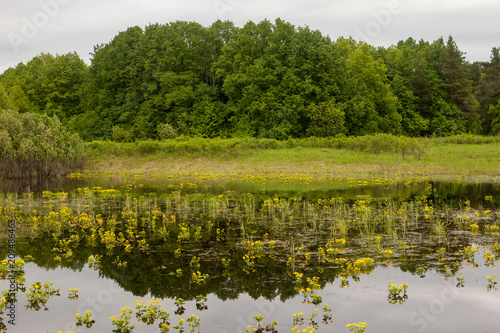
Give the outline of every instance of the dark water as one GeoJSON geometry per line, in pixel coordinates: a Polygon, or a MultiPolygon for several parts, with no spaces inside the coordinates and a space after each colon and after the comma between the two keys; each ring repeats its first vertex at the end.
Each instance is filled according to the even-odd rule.
{"type": "MultiPolygon", "coordinates": [[[[367,322],[367,332],[496,332],[500,313],[500,294],[495,283],[486,279],[499,273],[497,256],[486,261],[485,255],[499,239],[498,231],[486,228],[499,226],[500,186],[497,182],[464,183],[417,180],[412,182],[394,181],[360,183],[351,179],[288,186],[266,180],[264,190],[261,183],[227,180],[188,180],[181,177],[135,179],[128,177],[102,177],[84,180],[61,179],[55,184],[43,184],[35,190],[9,189],[17,198],[4,199],[3,223],[6,219],[5,207],[12,202],[27,214],[17,217],[15,257],[33,256],[33,262],[25,264],[26,288],[38,281],[52,281],[62,295],[49,298],[46,311],[26,309],[26,294],[18,292],[14,327],[3,314],[7,332],[48,332],[67,331],[112,332],[110,317],[119,314],[125,305],[135,310],[136,300],[157,300],[171,316],[170,332],[180,331],[173,328],[180,318],[186,319],[194,314],[200,318],[200,332],[246,332],[249,324],[256,328],[255,315],[262,314],[264,324],[276,321],[275,330],[289,333],[294,326],[292,314],[304,312],[304,323],[298,329],[314,326],[320,331],[348,332],[347,323],[367,322]],[[73,249],[72,257],[56,261],[54,257],[63,253],[53,250],[61,240],[68,240],[73,231],[64,231],[57,239],[49,235],[31,238],[31,231],[22,225],[32,208],[54,205],[43,214],[63,206],[111,216],[119,220],[131,197],[137,198],[138,221],[149,213],[153,201],[166,216],[176,215],[177,223],[171,226],[169,237],[162,241],[150,241],[148,250],[115,248],[111,251],[99,242],[94,248],[81,243],[73,249]],[[120,189],[120,196],[106,199],[95,196],[85,201],[75,193],[76,189],[93,186],[120,189]],[[325,249],[332,238],[346,241],[346,247],[334,247],[340,252],[323,263],[318,258],[319,247],[325,249]],[[356,272],[346,270],[346,266],[333,258],[352,263],[361,258],[374,258],[374,267],[356,272]],[[90,330],[75,327],[75,314],[91,310],[96,323],[90,330]],[[182,222],[189,226],[192,236],[196,226],[204,228],[199,240],[178,242],[182,222]],[[318,303],[298,289],[308,287],[307,278],[318,277],[320,286],[316,293],[322,300],[318,303]],[[390,298],[388,288],[389,279],[396,284],[408,284],[405,299],[390,298]],[[100,268],[90,269],[87,258],[91,255],[103,255],[100,268]],[[50,200],[40,191],[67,192],[67,198],[50,200]],[[174,301],[179,297],[186,300],[184,314],[176,314],[174,301]],[[206,309],[197,309],[195,298],[199,294],[207,296],[206,309]],[[332,319],[323,323],[323,305],[332,306],[332,319]],[[76,301],[67,298],[68,288],[79,288],[79,297],[76,301]],[[198,271],[208,275],[204,282],[197,284],[191,276],[198,271]],[[322,206],[317,202],[340,197],[342,203],[322,206]],[[340,234],[338,219],[344,219],[350,229],[344,234],[340,234]],[[460,253],[467,247],[475,247],[475,253],[467,257],[460,253]],[[257,256],[249,267],[243,257],[251,253],[257,256]],[[296,283],[293,272],[304,274],[302,283],[296,283]],[[264,207],[267,201],[275,203],[273,214],[264,207]],[[395,253],[386,258],[379,251],[390,249],[395,253]],[[297,257],[294,266],[287,264],[291,254],[297,257]],[[193,258],[199,258],[199,267],[190,267],[193,258]],[[229,206],[213,209],[213,201],[229,206]],[[232,259],[225,269],[220,258],[232,259]],[[394,214],[394,221],[389,223],[384,214],[394,214]],[[180,256],[175,253],[176,248],[183,248],[180,256]],[[317,308],[318,316],[308,320],[317,308]],[[478,230],[470,228],[471,223],[477,224],[478,230]],[[378,247],[374,237],[381,237],[378,247]],[[250,190],[252,201],[246,201],[250,190]],[[206,227],[209,221],[213,223],[213,228],[206,227]],[[362,205],[370,208],[366,214],[362,205]],[[257,248],[264,243],[262,253],[257,248]],[[183,274],[175,274],[180,267],[183,274]],[[348,213],[337,213],[346,208],[348,213]]],[[[132,315],[133,332],[159,332],[158,326],[141,323],[132,315]]],[[[7,258],[9,247],[4,237],[0,254],[7,258]]],[[[0,281],[1,290],[9,288],[8,280],[0,281]]]]}

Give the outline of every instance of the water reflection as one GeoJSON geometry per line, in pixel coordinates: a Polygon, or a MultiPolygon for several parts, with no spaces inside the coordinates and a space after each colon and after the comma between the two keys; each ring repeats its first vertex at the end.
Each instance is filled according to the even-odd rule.
{"type": "MultiPolygon", "coordinates": [[[[92,332],[110,332],[114,329],[108,317],[118,315],[124,305],[134,309],[137,298],[144,301],[158,299],[171,316],[171,330],[179,319],[195,314],[201,318],[201,331],[238,332],[256,328],[256,315],[264,316],[263,325],[278,321],[274,328],[280,332],[290,331],[294,324],[293,314],[303,313],[303,327],[314,326],[324,331],[347,331],[345,324],[367,322],[369,332],[460,331],[485,331],[493,329],[491,322],[500,301],[494,278],[500,253],[498,226],[499,184],[470,184],[422,181],[393,182],[376,179],[371,182],[337,179],[325,183],[309,179],[287,186],[280,181],[272,183],[250,182],[180,179],[106,179],[101,178],[62,184],[75,189],[62,191],[57,183],[57,191],[3,196],[1,203],[1,222],[13,217],[18,221],[15,252],[17,256],[34,259],[25,266],[27,288],[37,282],[53,281],[62,295],[49,298],[48,311],[32,311],[25,307],[26,295],[19,293],[17,299],[19,326],[9,327],[9,331],[39,331],[41,323],[46,323],[42,331],[75,330],[75,314],[91,310],[96,321],[92,332]],[[322,320],[324,307],[333,306],[332,322],[322,320]],[[186,301],[184,314],[175,314],[179,297],[186,301]],[[68,299],[69,288],[79,288],[78,300],[68,299]],[[196,297],[207,297],[207,303],[197,305],[196,297]],[[473,314],[476,321],[465,321],[473,314]],[[391,284],[397,286],[391,295],[391,284]]],[[[133,317],[137,332],[157,332],[158,327],[141,324],[133,317]]],[[[0,256],[7,257],[7,238],[0,246],[0,256]]],[[[6,289],[8,281],[1,281],[1,288],[6,289]]]]}
{"type": "MultiPolygon", "coordinates": [[[[494,318],[500,314],[500,294],[486,291],[486,279],[478,279],[477,276],[486,276],[493,273],[496,269],[484,267],[477,268],[465,267],[460,273],[466,280],[466,288],[456,288],[455,284],[444,279],[442,275],[434,271],[429,272],[425,279],[389,266],[376,268],[371,274],[361,277],[357,283],[351,280],[350,287],[340,288],[340,282],[327,283],[320,292],[324,302],[333,307],[333,322],[325,326],[321,321],[321,311],[316,321],[320,331],[347,331],[345,324],[366,321],[370,332],[462,332],[495,331],[496,325],[494,318]],[[408,299],[402,306],[387,303],[387,283],[389,279],[408,284],[408,299]]],[[[46,270],[29,263],[26,267],[27,284],[37,281],[56,281],[57,287],[61,289],[61,296],[50,299],[47,311],[30,311],[24,305],[24,297],[18,298],[16,327],[9,327],[10,332],[41,332],[63,330],[76,330],[74,316],[90,309],[96,322],[91,332],[111,332],[113,328],[108,317],[118,314],[124,305],[134,308],[137,298],[146,302],[156,298],[149,294],[139,297],[122,289],[113,280],[101,277],[95,272],[85,268],[78,272],[65,269],[46,270]],[[67,300],[66,290],[79,286],[79,299],[74,301],[67,300]]],[[[254,316],[262,314],[265,323],[277,320],[276,331],[287,332],[293,327],[293,313],[304,312],[304,328],[311,324],[307,318],[317,307],[312,304],[304,304],[301,296],[296,296],[284,302],[277,298],[255,298],[243,292],[236,299],[224,300],[212,294],[207,295],[207,310],[197,311],[194,301],[186,302],[184,319],[194,313],[201,318],[201,332],[244,332],[249,324],[255,324],[254,316]]],[[[160,303],[172,316],[176,308],[173,298],[160,299],[160,303]]],[[[136,332],[157,332],[157,328],[134,321],[136,332]]]]}
{"type": "Polygon", "coordinates": [[[63,190],[68,191],[76,188],[84,184],[83,181],[76,179],[72,179],[65,177],[55,177],[47,179],[48,178],[40,179],[36,178],[30,179],[0,179],[0,193],[6,194],[11,193],[22,195],[26,195],[30,194],[37,195],[45,191],[63,190]]]}

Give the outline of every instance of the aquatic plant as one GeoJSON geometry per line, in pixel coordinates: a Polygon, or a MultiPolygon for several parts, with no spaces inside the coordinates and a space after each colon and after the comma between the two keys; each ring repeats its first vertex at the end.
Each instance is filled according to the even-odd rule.
{"type": "Polygon", "coordinates": [[[298,326],[303,325],[304,323],[304,313],[300,312],[301,313],[296,313],[292,315],[293,319],[293,325],[298,326]]]}
{"type": "Polygon", "coordinates": [[[489,267],[490,266],[494,266],[497,260],[497,255],[492,253],[490,250],[485,250],[483,254],[483,255],[485,262],[485,266],[489,267]]]}
{"type": "Polygon", "coordinates": [[[254,316],[254,318],[257,322],[258,329],[261,329],[261,323],[265,318],[260,314],[256,314],[258,315],[254,316]]]}
{"type": "Polygon", "coordinates": [[[192,273],[192,281],[197,284],[200,285],[205,284],[207,279],[209,278],[209,274],[203,274],[198,271],[192,273]]]}
{"type": "Polygon", "coordinates": [[[188,325],[190,328],[190,332],[193,333],[194,333],[197,328],[199,332],[200,323],[200,319],[198,316],[192,315],[191,316],[187,318],[188,325]]]}
{"type": "Polygon", "coordinates": [[[24,274],[24,269],[25,261],[21,258],[17,258],[19,259],[11,260],[4,260],[0,261],[0,268],[1,278],[4,279],[9,275],[16,277],[24,274]]]}
{"type": "Polygon", "coordinates": [[[457,285],[456,286],[457,288],[461,288],[465,287],[465,278],[463,277],[456,277],[457,281],[457,285]]]}
{"type": "Polygon", "coordinates": [[[487,289],[488,292],[492,290],[497,290],[496,286],[498,282],[496,281],[497,275],[497,274],[492,275],[494,276],[487,276],[486,278],[488,282],[487,289]]]}
{"type": "Polygon", "coordinates": [[[315,333],[313,332],[317,329],[316,328],[312,327],[303,328],[302,330],[296,326],[289,330],[293,333],[315,333]]]}
{"type": "Polygon", "coordinates": [[[408,285],[404,282],[400,285],[396,284],[392,284],[392,280],[389,280],[388,285],[388,300],[390,304],[398,304],[396,303],[402,304],[408,299],[407,292],[408,285]]]}
{"type": "MultiPolygon", "coordinates": [[[[165,186],[158,190],[134,179],[142,179],[143,175],[130,175],[126,182],[121,182],[114,191],[98,186],[67,191],[45,192],[42,199],[11,196],[0,199],[0,221],[5,224],[8,216],[19,216],[34,246],[59,257],[59,263],[48,259],[46,267],[54,268],[57,264],[64,267],[79,266],[85,262],[105,276],[120,279],[115,272],[126,273],[148,270],[153,281],[164,283],[158,293],[182,289],[184,294],[176,294],[194,301],[198,310],[206,309],[202,294],[217,293],[219,285],[230,282],[240,291],[252,291],[253,298],[261,296],[272,287],[285,298],[303,296],[305,302],[315,304],[321,309],[321,288],[340,277],[339,286],[344,287],[359,280],[361,274],[370,272],[379,264],[387,265],[391,256],[397,259],[393,266],[408,266],[409,272],[414,267],[412,259],[425,256],[414,273],[424,276],[429,266],[450,278],[458,269],[451,260],[474,257],[472,248],[466,249],[472,239],[474,244],[490,244],[497,239],[490,233],[485,238],[486,226],[497,224],[494,210],[486,214],[482,208],[479,212],[480,234],[461,233],[456,238],[435,236],[437,228],[458,230],[456,216],[465,216],[463,208],[459,212],[453,207],[441,207],[423,196],[412,198],[388,199],[351,197],[341,198],[324,198],[316,192],[294,194],[293,198],[267,191],[271,185],[261,186],[267,190],[249,195],[244,191],[237,193],[229,182],[214,187],[220,192],[201,191],[213,185],[178,175],[175,181],[165,180],[165,186]],[[424,220],[425,206],[433,208],[432,218],[424,220]],[[270,281],[265,287],[259,284],[261,273],[270,281]],[[348,233],[341,234],[342,223],[347,225],[348,233]]],[[[485,265],[494,265],[500,249],[498,245],[485,245],[485,265]]],[[[172,328],[169,323],[154,322],[162,332],[172,328]]],[[[376,181],[345,180],[361,187],[376,181]]],[[[37,263],[44,263],[44,257],[37,255],[37,263]]],[[[160,319],[159,313],[154,310],[152,318],[160,319]]],[[[283,177],[283,183],[292,178],[283,177]]],[[[304,183],[311,180],[304,176],[304,183]]]]}
{"type": "Polygon", "coordinates": [[[353,267],[360,268],[358,269],[362,272],[365,272],[370,270],[373,269],[375,261],[374,259],[370,258],[364,258],[356,260],[353,264],[355,266],[353,267]]]}
{"type": "MultiPolygon", "coordinates": [[[[160,301],[158,300],[153,301],[149,300],[147,305],[144,301],[137,300],[136,305],[136,316],[138,320],[150,325],[154,324],[157,319],[164,315],[163,310],[160,306],[160,301]]],[[[168,319],[168,313],[165,313],[167,317],[168,319]]]]}
{"type": "Polygon", "coordinates": [[[305,288],[301,288],[300,290],[302,293],[304,298],[304,302],[311,303],[315,305],[320,304],[322,300],[322,297],[315,292],[321,288],[321,286],[319,283],[319,277],[307,277],[306,279],[307,283],[307,287],[305,288]],[[310,302],[309,298],[313,299],[310,302]]]}
{"type": "Polygon", "coordinates": [[[477,249],[476,247],[466,246],[464,249],[460,250],[459,249],[459,253],[463,256],[464,259],[469,259],[467,260],[473,259],[474,255],[475,254],[477,249]]]}
{"type": "Polygon", "coordinates": [[[319,309],[315,309],[308,317],[310,326],[316,328],[318,324],[314,321],[314,318],[318,316],[319,309]]]}
{"type": "Polygon", "coordinates": [[[71,287],[68,291],[68,299],[73,300],[77,300],[79,298],[78,293],[79,289],[78,288],[72,289],[71,287]]]}
{"type": "Polygon", "coordinates": [[[133,311],[132,309],[126,306],[120,309],[122,312],[118,315],[110,317],[111,322],[113,326],[116,326],[116,329],[113,330],[113,332],[118,333],[130,333],[134,329],[134,325],[130,323],[133,311]]]}
{"type": "Polygon", "coordinates": [[[46,281],[43,285],[40,281],[33,283],[33,285],[29,287],[29,292],[25,293],[27,297],[26,302],[29,303],[25,306],[29,309],[37,311],[43,306],[45,310],[47,309],[46,305],[49,299],[50,298],[56,296],[60,296],[59,291],[61,290],[53,288],[53,282],[46,281]]]}
{"type": "Polygon", "coordinates": [[[175,312],[176,315],[182,315],[184,313],[185,309],[184,304],[185,306],[185,300],[179,297],[174,302],[174,303],[177,307],[176,311],[175,312]]]}
{"type": "Polygon", "coordinates": [[[199,257],[193,256],[193,258],[191,260],[189,265],[192,270],[199,270],[200,266],[200,262],[199,264],[200,259],[199,257]]]}
{"type": "Polygon", "coordinates": [[[365,332],[367,325],[365,322],[358,322],[360,323],[355,323],[347,324],[346,327],[348,327],[350,332],[357,333],[361,333],[365,332]]]}
{"type": "Polygon", "coordinates": [[[76,326],[79,327],[85,325],[86,328],[90,329],[93,325],[95,322],[96,321],[92,319],[92,312],[89,310],[87,310],[84,315],[83,318],[78,312],[75,316],[75,317],[77,321],[76,326]]]}
{"type": "Polygon", "coordinates": [[[437,250],[436,251],[437,255],[438,253],[438,259],[441,263],[442,262],[446,259],[446,248],[441,248],[437,250]]]}
{"type": "Polygon", "coordinates": [[[392,250],[388,249],[387,250],[383,250],[378,253],[380,254],[386,258],[393,258],[391,257],[395,254],[394,253],[392,250]]]}
{"type": "Polygon", "coordinates": [[[327,325],[327,324],[331,323],[333,317],[332,314],[332,306],[328,306],[330,305],[327,303],[325,303],[322,308],[323,312],[323,324],[327,325]]]}
{"type": "Polygon", "coordinates": [[[158,313],[158,318],[160,319],[159,328],[161,333],[164,333],[169,332],[170,329],[169,324],[170,326],[170,314],[163,310],[160,310],[158,313]]]}
{"type": "Polygon", "coordinates": [[[180,332],[178,333],[183,333],[184,331],[184,325],[185,319],[179,317],[178,319],[178,323],[173,328],[178,330],[180,332]]]}
{"type": "Polygon", "coordinates": [[[197,310],[201,311],[206,310],[208,309],[208,305],[207,307],[206,303],[208,299],[208,298],[203,295],[199,295],[197,296],[196,297],[196,306],[197,310]]]}
{"type": "Polygon", "coordinates": [[[418,267],[415,272],[417,272],[415,273],[421,277],[419,278],[424,278],[425,276],[426,271],[427,273],[427,269],[423,267],[418,267]]]}
{"type": "Polygon", "coordinates": [[[341,279],[341,283],[340,288],[350,287],[349,286],[349,281],[347,277],[341,276],[340,279],[341,279]]]}
{"type": "Polygon", "coordinates": [[[92,269],[96,270],[100,268],[101,265],[102,255],[101,255],[95,254],[97,255],[92,255],[88,257],[87,261],[88,265],[89,268],[92,269]]]}

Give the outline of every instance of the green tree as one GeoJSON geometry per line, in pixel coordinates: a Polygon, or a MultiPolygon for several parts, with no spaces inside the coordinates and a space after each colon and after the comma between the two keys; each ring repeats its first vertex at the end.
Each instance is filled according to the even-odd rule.
{"type": "Polygon", "coordinates": [[[15,107],[13,103],[11,101],[5,89],[1,84],[0,87],[0,110],[11,110],[15,109],[15,107]]]}
{"type": "Polygon", "coordinates": [[[338,38],[335,42],[318,32],[277,19],[273,22],[266,20],[256,23],[250,21],[240,28],[228,21],[217,21],[207,28],[195,22],[178,21],[165,24],[150,24],[144,28],[132,27],[120,32],[108,43],[94,46],[90,68],[74,53],[55,56],[44,52],[28,62],[9,69],[0,75],[0,94],[5,106],[18,111],[58,116],[61,122],[77,132],[86,140],[101,138],[124,140],[160,138],[158,126],[167,123],[180,135],[207,137],[251,136],[282,139],[315,135],[323,136],[335,134],[362,135],[380,132],[416,136],[474,132],[493,133],[496,106],[500,98],[500,49],[493,48],[490,62],[469,64],[451,36],[446,41],[441,38],[431,42],[408,39],[388,48],[372,46],[349,38],[338,38]]]}
{"type": "MultiPolygon", "coordinates": [[[[418,82],[421,77],[417,79],[417,53],[416,44],[414,40],[410,38],[408,40],[399,42],[397,46],[388,49],[385,56],[385,62],[388,69],[387,75],[388,77],[391,91],[397,99],[397,110],[402,118],[402,130],[403,134],[413,136],[423,135],[427,132],[429,125],[429,120],[424,118],[419,111],[419,98],[416,94],[413,82],[418,82]]],[[[423,89],[427,83],[425,80],[421,81],[423,89]]],[[[425,90],[420,90],[422,96],[425,90]]],[[[422,106],[424,104],[422,99],[422,106]]]]}
{"type": "Polygon", "coordinates": [[[316,105],[310,105],[308,111],[309,111],[308,115],[310,119],[310,124],[307,130],[307,136],[326,137],[347,134],[347,129],[345,125],[345,113],[336,106],[334,100],[329,101],[320,103],[316,105]]]}
{"type": "Polygon", "coordinates": [[[489,133],[495,135],[499,135],[500,133],[500,100],[495,106],[491,104],[489,110],[488,114],[491,120],[490,126],[489,133]]]}
{"type": "Polygon", "coordinates": [[[222,90],[229,121],[234,128],[234,135],[245,135],[283,139],[284,138],[305,136],[308,125],[307,112],[309,105],[324,102],[332,97],[337,90],[335,73],[336,55],[331,41],[319,32],[304,28],[298,28],[279,19],[274,24],[268,21],[263,21],[257,24],[248,22],[223,49],[217,65],[217,73],[223,82],[222,90]]]}
{"type": "MultiPolygon", "coordinates": [[[[387,69],[382,59],[375,60],[373,56],[369,45],[365,43],[361,43],[352,53],[347,59],[347,63],[356,83],[357,92],[367,99],[368,104],[374,107],[376,114],[375,119],[377,131],[394,134],[401,134],[401,123],[402,117],[397,111],[397,99],[391,92],[386,73],[387,69]]],[[[361,125],[359,122],[355,125],[361,125]]]]}
{"type": "Polygon", "coordinates": [[[484,133],[487,134],[493,134],[498,133],[493,129],[494,113],[491,112],[492,106],[495,111],[495,106],[500,100],[500,48],[495,47],[492,49],[490,62],[484,64],[480,79],[477,88],[477,95],[480,105],[480,116],[483,121],[484,133]]]}
{"type": "Polygon", "coordinates": [[[25,65],[21,64],[16,67],[7,71],[1,76],[0,81],[5,86],[10,99],[17,109],[21,112],[28,112],[45,113],[49,115],[57,115],[65,124],[74,115],[82,112],[81,90],[84,84],[88,79],[88,69],[85,63],[81,60],[75,52],[56,56],[43,53],[35,57],[25,65]]]}
{"type": "Polygon", "coordinates": [[[467,66],[465,62],[464,53],[460,51],[453,38],[450,35],[444,50],[444,54],[442,63],[442,67],[444,76],[444,81],[443,85],[447,90],[447,99],[459,109],[461,117],[466,121],[467,129],[473,132],[479,132],[480,126],[478,116],[478,106],[472,93],[472,89],[471,82],[468,78],[467,66]]]}
{"type": "Polygon", "coordinates": [[[414,93],[418,100],[418,112],[424,120],[429,122],[428,130],[422,133],[422,135],[447,135],[465,132],[465,123],[460,110],[455,102],[451,101],[449,92],[449,88],[445,84],[446,77],[443,68],[443,63],[445,62],[446,46],[442,38],[430,43],[421,40],[416,46],[415,75],[412,81],[414,88],[414,93]]]}

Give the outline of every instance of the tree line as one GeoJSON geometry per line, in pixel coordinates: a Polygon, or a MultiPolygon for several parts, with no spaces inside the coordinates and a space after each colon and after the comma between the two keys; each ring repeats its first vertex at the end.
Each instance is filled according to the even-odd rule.
{"type": "Polygon", "coordinates": [[[452,37],[431,42],[409,38],[390,47],[377,47],[348,38],[333,40],[316,31],[277,19],[274,23],[267,20],[238,27],[228,21],[218,21],[207,27],[194,22],[177,21],[166,24],[150,24],[144,28],[132,27],[118,34],[109,43],[94,46],[89,67],[75,52],[62,55],[41,54],[25,64],[21,63],[0,75],[0,108],[57,116],[63,124],[86,140],[109,139],[124,141],[171,138],[180,135],[199,137],[248,137],[282,139],[310,137],[357,136],[378,133],[413,136],[440,136],[464,133],[495,135],[500,133],[500,48],[494,46],[489,62],[468,62],[452,37]]]}

